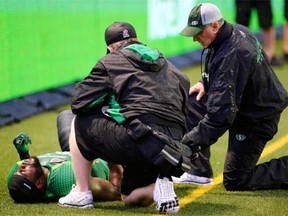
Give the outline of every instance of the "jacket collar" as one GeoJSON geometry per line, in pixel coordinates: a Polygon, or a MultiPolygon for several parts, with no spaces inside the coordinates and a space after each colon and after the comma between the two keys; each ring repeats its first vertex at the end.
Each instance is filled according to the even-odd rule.
{"type": "Polygon", "coordinates": [[[233,25],[225,21],[224,22],[224,23],[220,29],[219,33],[215,38],[213,42],[207,47],[209,48],[213,48],[215,51],[218,50],[222,43],[224,41],[228,38],[231,37],[231,36],[233,32],[233,25]]]}

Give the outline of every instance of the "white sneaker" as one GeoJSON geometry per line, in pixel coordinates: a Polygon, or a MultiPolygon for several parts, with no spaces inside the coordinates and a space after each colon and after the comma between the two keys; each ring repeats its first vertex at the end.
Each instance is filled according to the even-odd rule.
{"type": "Polygon", "coordinates": [[[58,204],[63,207],[67,207],[84,208],[94,208],[92,192],[90,190],[86,192],[80,192],[76,191],[75,184],[74,186],[73,184],[72,189],[68,195],[59,199],[58,204]]]}
{"type": "Polygon", "coordinates": [[[177,196],[174,191],[173,182],[171,181],[167,178],[163,178],[163,179],[158,177],[155,183],[154,191],[153,194],[153,198],[156,203],[156,210],[160,213],[176,214],[179,210],[180,209],[179,202],[177,196]]]}
{"type": "Polygon", "coordinates": [[[190,174],[185,172],[183,175],[178,178],[179,177],[173,177],[172,175],[172,179],[174,183],[181,183],[192,184],[206,186],[213,185],[214,183],[212,178],[203,177],[190,174]]]}

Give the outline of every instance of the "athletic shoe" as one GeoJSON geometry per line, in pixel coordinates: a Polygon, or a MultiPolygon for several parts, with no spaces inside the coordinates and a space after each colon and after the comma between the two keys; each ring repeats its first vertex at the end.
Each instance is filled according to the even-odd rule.
{"type": "Polygon", "coordinates": [[[153,198],[156,203],[156,210],[160,213],[176,214],[179,210],[180,206],[179,207],[179,202],[177,196],[174,191],[173,182],[171,181],[167,178],[160,178],[158,177],[156,181],[153,194],[153,198]]]}
{"type": "Polygon", "coordinates": [[[73,184],[72,189],[68,195],[59,199],[58,204],[63,207],[67,207],[82,208],[94,208],[92,192],[90,190],[86,192],[80,192],[76,191],[75,184],[74,186],[73,184]]]}
{"type": "Polygon", "coordinates": [[[214,183],[212,178],[203,177],[190,174],[185,172],[183,175],[178,178],[176,177],[172,177],[173,182],[176,183],[181,183],[192,184],[206,186],[213,185],[214,183]]]}

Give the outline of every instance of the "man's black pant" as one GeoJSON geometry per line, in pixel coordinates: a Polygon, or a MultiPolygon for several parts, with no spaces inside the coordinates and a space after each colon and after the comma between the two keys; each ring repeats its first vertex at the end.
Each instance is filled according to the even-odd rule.
{"type": "Polygon", "coordinates": [[[277,126],[280,118],[280,114],[276,114],[273,120],[256,124],[248,123],[243,123],[235,124],[229,131],[229,140],[224,169],[224,185],[227,190],[254,190],[267,189],[288,188],[288,155],[286,156],[256,165],[267,142],[273,138],[277,131],[277,126]],[[286,184],[282,182],[287,182],[286,184]]]}
{"type": "MultiPolygon", "coordinates": [[[[210,147],[208,147],[203,149],[199,152],[199,156],[197,159],[192,162],[192,167],[188,173],[194,175],[203,177],[212,178],[213,176],[213,171],[210,162],[210,147]]],[[[204,116],[206,112],[206,107],[203,101],[202,100],[198,101],[196,101],[196,94],[194,94],[189,96],[189,108],[188,115],[186,120],[187,130],[188,132],[192,130],[199,122],[204,116]]]]}
{"type": "MultiPolygon", "coordinates": [[[[224,185],[227,190],[254,190],[267,189],[288,188],[288,155],[277,159],[273,159],[268,162],[256,165],[267,142],[272,139],[277,132],[278,128],[278,123],[280,118],[280,114],[276,114],[273,119],[268,121],[259,123],[243,122],[237,119],[229,130],[229,140],[224,169],[224,185]]],[[[193,163],[192,169],[187,173],[205,177],[213,177],[212,168],[210,162],[210,147],[202,149],[198,158],[193,163]]],[[[198,123],[204,116],[206,112],[205,103],[202,101],[198,102],[195,98],[196,94],[189,97],[189,114],[187,120],[187,125],[189,131],[198,124],[198,123]]]]}

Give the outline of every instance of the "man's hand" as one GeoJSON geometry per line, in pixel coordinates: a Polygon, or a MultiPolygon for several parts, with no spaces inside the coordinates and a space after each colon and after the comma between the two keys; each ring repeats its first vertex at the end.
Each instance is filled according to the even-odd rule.
{"type": "Polygon", "coordinates": [[[27,154],[29,150],[28,144],[32,144],[30,137],[25,133],[24,134],[23,132],[19,134],[14,138],[13,143],[19,154],[27,154]]]}
{"type": "Polygon", "coordinates": [[[191,161],[192,161],[198,158],[199,156],[199,152],[201,149],[202,148],[198,145],[193,144],[193,142],[191,138],[191,133],[186,133],[188,134],[185,134],[181,141],[181,143],[187,146],[191,149],[192,154],[191,157],[191,161]]]}
{"type": "Polygon", "coordinates": [[[205,93],[204,86],[202,82],[199,82],[197,83],[191,87],[189,91],[189,95],[192,95],[193,93],[197,93],[197,95],[196,100],[199,101],[205,93]]]}

